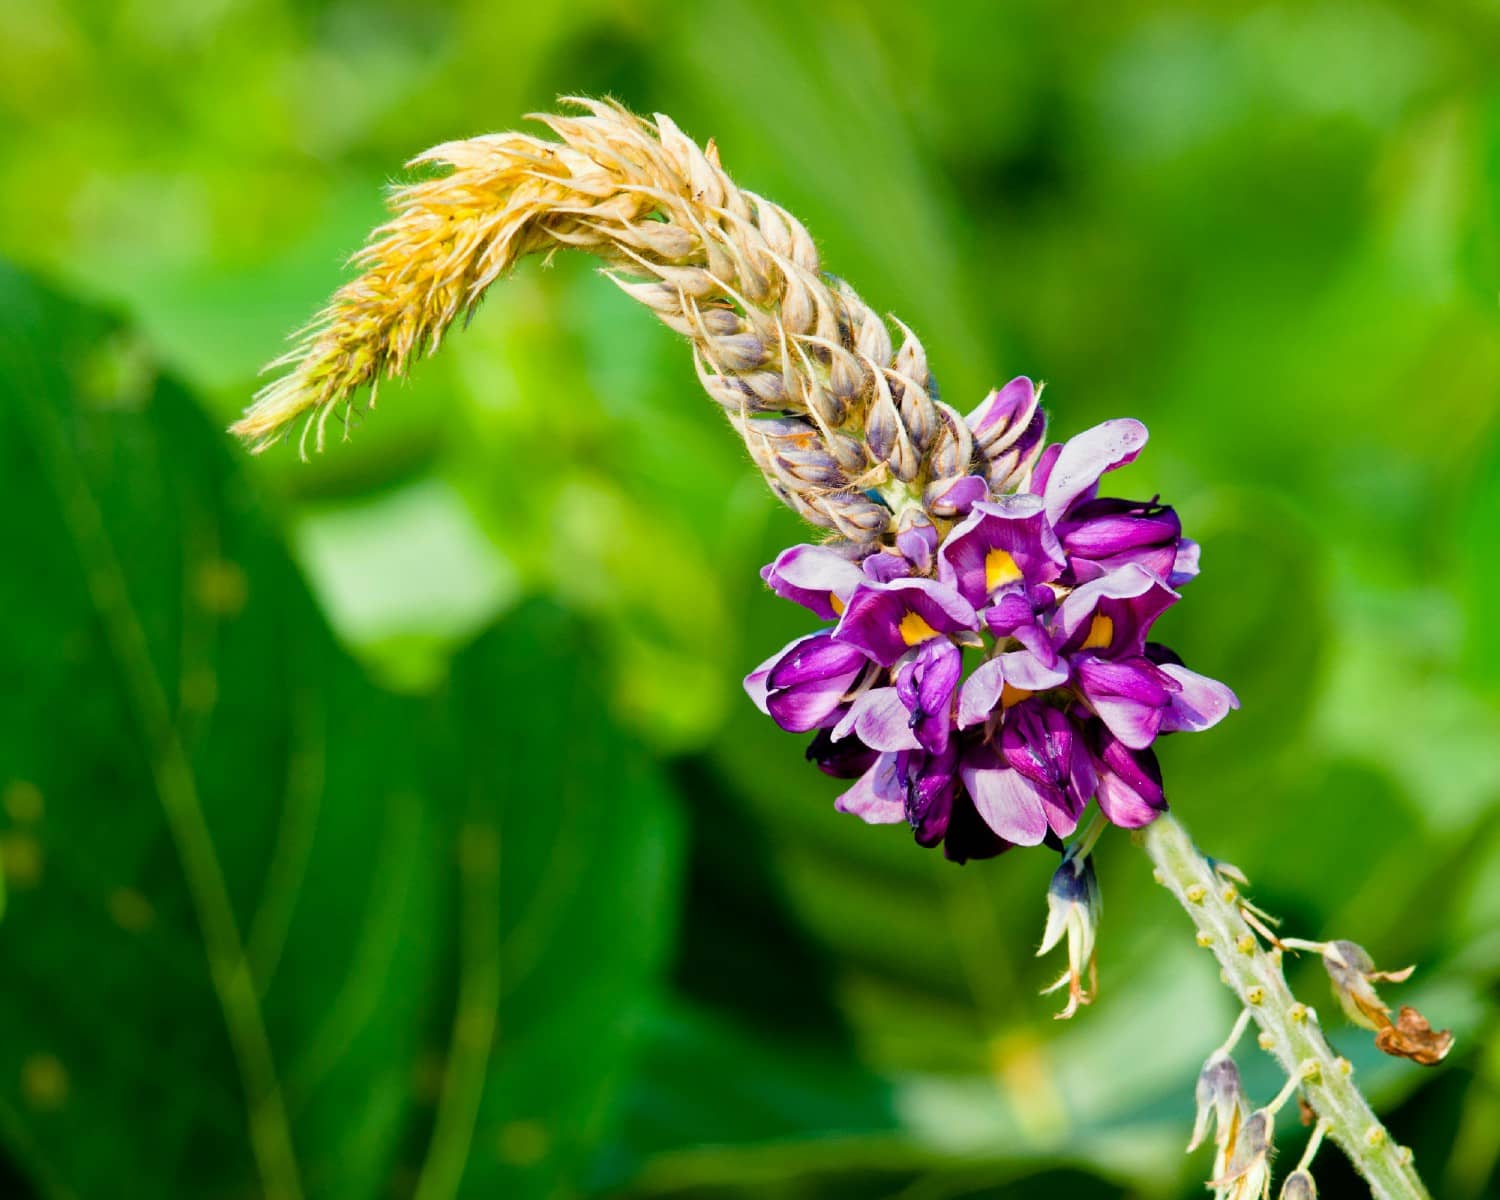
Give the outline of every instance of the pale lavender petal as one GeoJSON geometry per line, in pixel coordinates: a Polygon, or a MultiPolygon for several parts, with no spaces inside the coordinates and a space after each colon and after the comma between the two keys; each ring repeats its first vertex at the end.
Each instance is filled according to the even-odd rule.
{"type": "Polygon", "coordinates": [[[1090,493],[1104,473],[1134,460],[1146,443],[1148,436],[1146,428],[1141,422],[1127,417],[1107,421],[1074,437],[1064,444],[1048,474],[1043,495],[1048,520],[1055,525],[1074,501],[1090,493]]]}
{"type": "Polygon", "coordinates": [[[1050,666],[1042,662],[1029,648],[999,654],[995,661],[1003,663],[1004,681],[1016,689],[1033,692],[1049,690],[1066,684],[1069,674],[1067,666],[1055,661],[1050,666]]]}
{"type": "Polygon", "coordinates": [[[1017,845],[1037,845],[1045,838],[1049,827],[1039,786],[1020,773],[1002,763],[988,746],[982,746],[965,757],[959,773],[979,815],[997,835],[1017,845]]]}
{"type": "Polygon", "coordinates": [[[921,746],[910,726],[911,715],[893,686],[869,689],[854,700],[849,710],[832,731],[834,740],[839,740],[853,733],[867,746],[882,751],[916,750],[921,746]]]}
{"type": "Polygon", "coordinates": [[[1004,679],[1004,664],[997,658],[993,658],[979,665],[961,687],[958,707],[957,724],[960,729],[965,729],[985,721],[999,703],[1002,694],[1004,679]]]}
{"type": "Polygon", "coordinates": [[[933,556],[937,549],[939,539],[937,529],[923,516],[921,519],[907,526],[897,534],[896,543],[898,549],[916,571],[925,572],[931,567],[933,556]]]}
{"type": "Polygon", "coordinates": [[[1169,580],[1172,587],[1178,588],[1198,575],[1200,570],[1200,547],[1198,543],[1189,539],[1181,539],[1178,544],[1176,553],[1169,580]]]}
{"type": "Polygon", "coordinates": [[[1182,689],[1171,698],[1169,706],[1162,719],[1161,728],[1163,732],[1204,730],[1218,723],[1232,709],[1238,709],[1240,704],[1234,692],[1222,683],[1177,664],[1165,663],[1159,669],[1172,677],[1182,689]]]}
{"type": "Polygon", "coordinates": [[[911,563],[901,554],[890,549],[878,553],[874,553],[865,558],[862,564],[863,573],[876,582],[887,583],[895,579],[909,576],[912,572],[911,563]]]}
{"type": "Polygon", "coordinates": [[[898,777],[896,767],[898,754],[888,753],[881,755],[850,789],[836,799],[835,808],[839,811],[853,814],[870,824],[892,824],[905,822],[905,790],[898,777]]]}

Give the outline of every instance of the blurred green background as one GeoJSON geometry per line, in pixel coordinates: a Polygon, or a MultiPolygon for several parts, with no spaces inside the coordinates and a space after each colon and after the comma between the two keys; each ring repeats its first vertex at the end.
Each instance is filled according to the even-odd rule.
{"type": "MultiPolygon", "coordinates": [[[[1238,863],[1295,934],[1360,940],[1383,965],[1421,964],[1399,993],[1460,1035],[1442,1068],[1377,1059],[1366,1034],[1339,1023],[1316,962],[1292,974],[1444,1200],[1492,1197],[1500,1187],[1500,621],[1500,309],[1500,12],[1494,4],[852,4],[187,0],[0,0],[0,338],[0,462],[8,559],[0,578],[0,866],[0,1193],[6,1196],[651,1197],[1184,1197],[1201,1194],[1207,1156],[1184,1157],[1194,1072],[1234,1017],[1228,994],[1127,837],[1103,842],[1102,1000],[1065,1025],[1037,993],[1059,964],[1034,960],[1052,856],[1026,852],[960,869],[831,810],[835,787],[744,700],[738,678],[805,623],[760,586],[756,568],[807,531],[772,502],[694,379],[686,349],[579,260],[527,266],[344,443],[304,466],[287,447],[251,460],[220,431],[257,386],[257,373],[339,282],[406,158],[439,141],[514,126],[562,93],[609,94],[718,142],[727,169],[805,220],[834,269],[922,334],[946,399],[962,410],[1017,372],[1043,378],[1056,435],[1127,413],[1151,425],[1154,443],[1116,487],[1177,503],[1207,567],[1169,628],[1189,662],[1237,687],[1245,708],[1215,732],[1164,746],[1170,796],[1207,851],[1238,863]]],[[[1330,1150],[1318,1170],[1327,1196],[1363,1194],[1330,1150]]],[[[1247,1043],[1246,1084],[1265,1101],[1281,1081],[1247,1043]]]]}

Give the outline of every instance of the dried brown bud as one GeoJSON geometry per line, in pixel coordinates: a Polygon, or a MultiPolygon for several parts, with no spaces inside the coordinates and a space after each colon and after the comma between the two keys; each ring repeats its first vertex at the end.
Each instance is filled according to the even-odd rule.
{"type": "Polygon", "coordinates": [[[1447,1055],[1453,1043],[1452,1032],[1445,1030],[1434,1032],[1426,1018],[1415,1008],[1403,1005],[1395,1022],[1391,1021],[1390,1010],[1373,986],[1377,982],[1405,982],[1415,970],[1412,966],[1392,971],[1377,970],[1373,960],[1366,950],[1356,943],[1346,940],[1318,943],[1292,938],[1280,941],[1285,948],[1316,951],[1321,955],[1336,995],[1346,1014],[1353,1023],[1374,1031],[1376,1047],[1388,1055],[1408,1058],[1422,1065],[1435,1065],[1447,1055]]]}
{"type": "Polygon", "coordinates": [[[1389,1024],[1377,1032],[1375,1042],[1377,1048],[1389,1055],[1408,1058],[1424,1066],[1435,1065],[1443,1060],[1451,1049],[1454,1037],[1449,1030],[1434,1032],[1426,1018],[1414,1007],[1402,1005],[1394,1024],[1389,1024]]]}

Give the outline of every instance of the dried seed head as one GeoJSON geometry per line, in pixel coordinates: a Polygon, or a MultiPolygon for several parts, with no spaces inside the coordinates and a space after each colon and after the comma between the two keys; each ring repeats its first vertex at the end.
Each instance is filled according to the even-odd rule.
{"type": "MultiPolygon", "coordinates": [[[[716,147],[700,148],[663,115],[646,122],[612,103],[573,99],[582,115],[540,117],[557,141],[509,132],[442,144],[413,160],[447,166],[447,174],[401,187],[392,198],[393,216],[354,259],[364,273],[339,290],[293,351],[275,365],[291,368],[261,391],[234,431],[260,449],[280,439],[299,418],[321,449],[327,422],[337,413],[347,429],[361,390],[406,372],[417,358],[435,351],[452,322],[474,310],[489,286],[527,255],[571,247],[597,255],[621,289],[691,341],[702,387],[729,415],[775,494],[814,523],[865,543],[893,533],[894,512],[864,494],[889,482],[902,498],[931,492],[939,502],[970,469],[975,444],[956,415],[938,408],[923,346],[904,325],[898,350],[885,322],[846,284],[823,275],[815,244],[801,224],[779,207],[738,187],[721,168],[716,147]],[[761,430],[759,414],[776,414],[809,436],[792,449],[783,430],[761,430]]],[[[989,477],[1013,480],[1026,470],[1041,427],[1028,409],[1021,421],[986,425],[985,453],[1006,445],[1003,462],[990,461],[989,477]]]]}

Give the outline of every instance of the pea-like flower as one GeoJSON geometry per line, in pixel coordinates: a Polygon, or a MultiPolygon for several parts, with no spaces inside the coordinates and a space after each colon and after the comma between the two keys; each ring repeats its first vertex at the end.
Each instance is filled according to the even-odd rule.
{"type": "Polygon", "coordinates": [[[745,680],[752,699],[786,731],[815,734],[807,756],[829,775],[855,780],[835,805],[873,824],[906,822],[921,845],[939,846],[956,862],[992,855],[1014,845],[1059,844],[1075,830],[1091,800],[1111,823],[1129,828],[1148,824],[1167,804],[1153,745],[1161,734],[1207,729],[1239,704],[1229,688],[1187,668],[1173,652],[1148,638],[1157,619],[1181,597],[1178,589],[1198,572],[1198,547],[1182,538],[1177,513],[1159,502],[1099,497],[1101,476],[1135,459],[1146,442],[1146,427],[1133,420],[1110,420],[1066,442],[1042,448],[1041,416],[1031,381],[1019,378],[993,394],[968,419],[978,465],[971,474],[945,480],[943,504],[912,505],[898,513],[885,543],[792,546],[762,572],[769,587],[830,623],[769,659],[745,680]]]}

